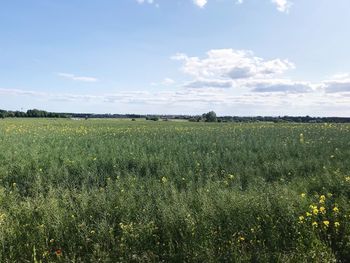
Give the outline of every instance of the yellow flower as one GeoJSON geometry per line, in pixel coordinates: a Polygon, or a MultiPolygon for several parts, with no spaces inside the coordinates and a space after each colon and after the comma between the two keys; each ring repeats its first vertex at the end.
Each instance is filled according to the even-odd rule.
{"type": "Polygon", "coordinates": [[[305,220],[304,216],[299,216],[299,221],[302,222],[303,222],[304,218],[305,220]]]}
{"type": "Polygon", "coordinates": [[[326,227],[328,227],[330,222],[328,220],[324,220],[323,223],[325,226],[326,227]]]}
{"type": "Polygon", "coordinates": [[[162,177],[161,179],[162,183],[166,183],[168,181],[166,177],[162,177]]]}
{"type": "Polygon", "coordinates": [[[340,223],[339,222],[335,222],[334,225],[337,229],[340,225],[340,223]]]}
{"type": "Polygon", "coordinates": [[[326,211],[325,207],[320,207],[320,209],[319,209],[322,214],[325,214],[326,212],[326,211]]]}
{"type": "Polygon", "coordinates": [[[346,176],[348,177],[345,177],[345,181],[348,182],[350,182],[350,176],[346,176]]]}
{"type": "Polygon", "coordinates": [[[303,198],[307,195],[305,193],[301,193],[301,197],[303,198]]]}
{"type": "Polygon", "coordinates": [[[311,215],[312,217],[312,214],[308,212],[306,212],[306,216],[310,217],[311,215]]]}
{"type": "Polygon", "coordinates": [[[338,207],[334,207],[333,210],[336,214],[337,213],[339,212],[339,208],[338,207]]]}
{"type": "Polygon", "coordinates": [[[325,203],[325,199],[326,199],[325,195],[321,195],[320,198],[319,203],[324,204],[325,203]]]}
{"type": "Polygon", "coordinates": [[[316,215],[318,214],[319,210],[316,208],[313,209],[313,214],[316,215]]]}
{"type": "Polygon", "coordinates": [[[314,227],[318,227],[318,223],[317,222],[313,222],[312,225],[314,227]]]}

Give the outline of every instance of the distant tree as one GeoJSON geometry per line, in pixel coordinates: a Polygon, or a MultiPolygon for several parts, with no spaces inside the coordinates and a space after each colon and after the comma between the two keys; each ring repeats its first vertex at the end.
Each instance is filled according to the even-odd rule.
{"type": "Polygon", "coordinates": [[[27,112],[27,116],[30,117],[36,117],[34,118],[43,117],[47,117],[48,113],[48,112],[36,109],[31,109],[33,110],[28,110],[27,112]]]}
{"type": "Polygon", "coordinates": [[[211,111],[202,115],[204,120],[207,122],[217,122],[217,116],[215,112],[213,111],[211,111]]]}
{"type": "Polygon", "coordinates": [[[187,120],[190,122],[200,122],[202,120],[202,116],[194,116],[192,117],[191,117],[187,120]]]}
{"type": "Polygon", "coordinates": [[[11,111],[8,111],[6,115],[6,117],[12,118],[15,117],[15,113],[11,111]]]}
{"type": "Polygon", "coordinates": [[[148,116],[147,115],[146,120],[153,121],[159,121],[159,117],[155,116],[148,116]]]}

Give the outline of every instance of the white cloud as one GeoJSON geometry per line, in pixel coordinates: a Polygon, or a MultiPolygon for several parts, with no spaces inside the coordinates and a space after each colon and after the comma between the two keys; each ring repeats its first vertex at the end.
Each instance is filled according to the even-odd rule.
{"type": "Polygon", "coordinates": [[[339,80],[350,79],[350,74],[348,73],[336,73],[338,74],[335,74],[330,78],[334,80],[339,80]]]}
{"type": "Polygon", "coordinates": [[[252,51],[246,50],[222,49],[217,49],[208,51],[205,58],[202,59],[198,57],[190,57],[180,52],[171,58],[177,60],[184,62],[182,68],[183,72],[197,78],[202,78],[206,79],[208,78],[235,79],[258,78],[268,78],[285,72],[290,69],[294,69],[295,65],[286,59],[279,59],[265,60],[254,55],[252,51]]]}
{"type": "Polygon", "coordinates": [[[148,3],[149,4],[153,4],[154,2],[154,0],[136,0],[139,4],[148,3]]]}
{"type": "Polygon", "coordinates": [[[345,82],[341,82],[335,81],[333,82],[329,82],[325,83],[325,91],[328,93],[350,93],[350,81],[345,82]]]}
{"type": "Polygon", "coordinates": [[[312,84],[307,82],[295,81],[294,81],[287,79],[282,79],[280,80],[273,80],[257,81],[249,83],[249,85],[254,89],[250,90],[253,92],[266,93],[295,93],[293,94],[302,93],[308,93],[313,91],[312,84]]]}
{"type": "Polygon", "coordinates": [[[179,53],[171,58],[182,62],[182,71],[186,74],[193,77],[194,79],[184,84],[184,87],[191,88],[232,88],[244,90],[250,89],[256,92],[283,92],[298,93],[307,92],[311,89],[308,83],[304,83],[281,79],[279,77],[289,70],[296,68],[289,60],[277,58],[268,60],[254,55],[253,51],[245,50],[223,49],[209,50],[204,58],[186,56],[187,54],[179,53]]]}
{"type": "Polygon", "coordinates": [[[331,93],[335,94],[336,93],[340,94],[344,96],[350,96],[350,73],[339,73],[329,77],[331,78],[322,82],[322,86],[323,90],[327,93],[331,93]]]}
{"type": "Polygon", "coordinates": [[[194,4],[201,8],[204,8],[208,1],[206,0],[193,0],[194,4]]]}
{"type": "Polygon", "coordinates": [[[158,8],[161,6],[153,0],[137,0],[135,1],[139,4],[148,4],[153,5],[158,8]]]}
{"type": "MultiPolygon", "coordinates": [[[[293,4],[292,3],[290,0],[270,0],[276,7],[278,11],[286,13],[288,13],[293,4]]],[[[197,6],[200,8],[204,8],[208,3],[208,0],[189,0],[191,1],[197,6]]],[[[136,0],[137,3],[142,4],[146,4],[144,3],[150,4],[154,4],[157,8],[160,5],[153,0],[136,0]]],[[[236,0],[235,4],[244,4],[242,3],[246,0],[236,0]]]]}
{"type": "Polygon", "coordinates": [[[198,79],[191,81],[184,84],[183,86],[187,88],[232,88],[234,83],[233,82],[232,80],[211,79],[210,79],[198,79]]]}
{"type": "MultiPolygon", "coordinates": [[[[290,0],[270,0],[276,7],[278,11],[285,13],[288,13],[293,4],[290,0]]],[[[200,8],[204,8],[208,3],[208,0],[189,0],[191,1],[197,6],[200,8]]],[[[148,4],[152,5],[152,4],[157,7],[160,5],[153,0],[136,0],[137,3],[142,4],[148,4]]],[[[236,0],[236,4],[241,5],[239,4],[244,4],[242,3],[246,0],[236,0]]]]}
{"type": "Polygon", "coordinates": [[[175,83],[175,81],[173,79],[169,78],[165,78],[162,83],[164,85],[171,85],[175,83]]]}
{"type": "Polygon", "coordinates": [[[88,82],[97,82],[98,80],[97,78],[93,77],[81,76],[77,76],[73,74],[67,73],[57,73],[58,76],[75,81],[88,82]]]}
{"type": "Polygon", "coordinates": [[[340,79],[328,80],[323,82],[323,86],[326,93],[349,93],[350,95],[350,78],[343,78],[345,79],[340,79]]]}
{"type": "MultiPolygon", "coordinates": [[[[277,10],[281,12],[288,13],[293,4],[290,0],[271,0],[272,3],[276,6],[277,10]]],[[[236,4],[243,4],[244,0],[236,0],[236,4]]]]}
{"type": "Polygon", "coordinates": [[[275,4],[277,8],[277,10],[281,12],[288,13],[292,5],[292,4],[293,3],[288,0],[271,0],[273,4],[275,4]]]}

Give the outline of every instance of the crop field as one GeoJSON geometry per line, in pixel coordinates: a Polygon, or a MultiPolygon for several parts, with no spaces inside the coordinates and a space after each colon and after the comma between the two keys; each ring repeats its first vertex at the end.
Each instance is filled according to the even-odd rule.
{"type": "Polygon", "coordinates": [[[0,122],[0,262],[350,262],[350,125],[340,124],[205,123],[115,120],[6,119],[0,122]]]}

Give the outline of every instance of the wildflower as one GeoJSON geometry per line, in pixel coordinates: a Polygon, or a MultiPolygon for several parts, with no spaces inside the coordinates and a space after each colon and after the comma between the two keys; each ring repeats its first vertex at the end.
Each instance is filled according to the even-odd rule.
{"type": "Polygon", "coordinates": [[[304,136],[302,132],[299,136],[299,140],[302,145],[304,142],[304,136]]]}
{"type": "Polygon", "coordinates": [[[316,208],[313,209],[313,214],[316,215],[318,214],[319,210],[316,208]]]}
{"type": "Polygon", "coordinates": [[[327,197],[329,197],[329,198],[333,196],[333,194],[331,193],[327,193],[327,197]]]}
{"type": "Polygon", "coordinates": [[[323,223],[325,227],[328,227],[330,222],[328,220],[324,220],[323,223]]]}
{"type": "Polygon", "coordinates": [[[307,195],[305,193],[301,193],[301,197],[303,198],[307,195]]]}
{"type": "Polygon", "coordinates": [[[308,217],[312,216],[312,214],[308,212],[306,212],[306,216],[308,217]]]}
{"type": "Polygon", "coordinates": [[[340,225],[340,223],[338,222],[334,222],[335,229],[336,227],[337,229],[340,225]]]}
{"type": "Polygon", "coordinates": [[[325,207],[321,206],[323,207],[320,207],[319,211],[323,214],[327,213],[326,212],[326,211],[325,207]]]}
{"type": "Polygon", "coordinates": [[[61,249],[57,249],[55,252],[56,256],[58,256],[58,257],[62,255],[62,253],[61,249]]]}
{"type": "Polygon", "coordinates": [[[339,213],[339,208],[338,207],[334,207],[333,210],[335,213],[339,213]]]}
{"type": "Polygon", "coordinates": [[[240,242],[245,240],[246,239],[242,236],[240,236],[238,241],[240,242]]]}
{"type": "Polygon", "coordinates": [[[305,219],[304,216],[299,216],[299,222],[302,223],[303,223],[304,219],[305,219]]]}
{"type": "Polygon", "coordinates": [[[311,205],[309,206],[312,211],[314,209],[317,208],[317,206],[311,205]]]}
{"type": "Polygon", "coordinates": [[[348,177],[345,177],[345,181],[348,182],[350,182],[350,176],[346,176],[348,177]]]}
{"type": "Polygon", "coordinates": [[[325,195],[321,195],[320,198],[319,203],[324,204],[325,203],[325,199],[326,199],[325,195]]]}
{"type": "Polygon", "coordinates": [[[318,227],[318,223],[317,222],[313,222],[312,225],[314,227],[318,227]]]}
{"type": "Polygon", "coordinates": [[[162,183],[166,183],[168,181],[166,177],[163,176],[161,179],[162,183]]]}

